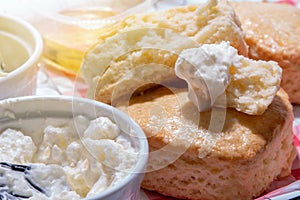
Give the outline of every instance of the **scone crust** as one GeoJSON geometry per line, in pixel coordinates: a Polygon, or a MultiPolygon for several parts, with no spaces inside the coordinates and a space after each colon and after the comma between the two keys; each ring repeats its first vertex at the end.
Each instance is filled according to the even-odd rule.
{"type": "MultiPolygon", "coordinates": [[[[128,114],[136,120],[144,129],[152,146],[156,148],[161,148],[165,145],[171,143],[176,135],[172,134],[184,126],[189,126],[189,130],[199,133],[195,143],[191,144],[190,149],[185,153],[198,157],[198,152],[206,146],[200,141],[203,141],[203,135],[213,135],[214,137],[204,138],[207,140],[217,140],[217,143],[213,144],[213,148],[207,147],[211,151],[207,152],[207,156],[218,157],[231,160],[243,160],[252,159],[260,151],[264,150],[270,141],[277,137],[279,133],[278,126],[282,126],[287,120],[293,121],[292,109],[285,92],[281,89],[275,97],[272,103],[264,114],[255,116],[242,113],[230,108],[226,109],[219,108],[215,108],[211,111],[203,112],[195,114],[197,109],[194,105],[188,98],[186,89],[178,89],[175,94],[170,90],[164,87],[162,87],[133,98],[128,109],[128,114]],[[154,106],[158,106],[164,113],[162,118],[162,114],[158,113],[159,121],[153,121],[154,106]],[[222,130],[218,131],[206,131],[217,129],[213,127],[214,120],[219,120],[220,123],[224,123],[222,130]],[[211,119],[212,112],[218,113],[219,118],[211,119]],[[165,125],[159,131],[155,132],[160,123],[165,125]],[[222,117],[225,117],[224,122],[222,122],[222,117]],[[189,124],[185,123],[183,120],[188,121],[189,124]],[[197,119],[200,119],[198,124],[197,119]]],[[[185,134],[189,135],[184,132],[180,134],[185,134]]]]}
{"type": "Polygon", "coordinates": [[[128,114],[136,120],[144,130],[148,138],[150,149],[150,161],[159,162],[159,158],[151,158],[151,151],[157,151],[170,144],[180,149],[181,143],[173,143],[178,134],[185,135],[185,139],[191,136],[190,132],[178,132],[182,126],[184,130],[194,131],[197,136],[186,151],[175,161],[160,169],[147,172],[142,185],[146,189],[158,191],[163,194],[186,199],[250,199],[260,194],[277,178],[289,175],[291,170],[291,166],[296,154],[293,144],[292,128],[293,116],[292,107],[285,92],[281,89],[277,94],[269,108],[262,116],[251,116],[232,109],[227,109],[223,129],[217,132],[217,124],[222,123],[222,117],[213,119],[218,123],[214,125],[210,119],[212,112],[216,112],[218,117],[223,114],[218,109],[200,114],[199,124],[194,121],[196,108],[187,98],[185,89],[171,90],[164,88],[160,88],[140,96],[134,97],[128,108],[128,114]],[[157,117],[152,116],[157,112],[157,117]],[[158,117],[162,120],[158,123],[158,117]],[[242,187],[243,191],[238,192],[242,187]],[[210,131],[207,130],[210,125],[210,131]]]}

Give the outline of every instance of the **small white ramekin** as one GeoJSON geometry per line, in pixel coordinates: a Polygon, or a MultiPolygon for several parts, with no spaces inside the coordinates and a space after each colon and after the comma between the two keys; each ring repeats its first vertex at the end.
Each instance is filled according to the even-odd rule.
{"type": "Polygon", "coordinates": [[[108,117],[115,123],[116,123],[129,140],[138,153],[138,160],[134,166],[134,170],[127,175],[121,182],[94,196],[84,199],[87,200],[125,200],[129,199],[134,200],[139,200],[140,186],[148,158],[148,144],[146,136],[138,124],[127,115],[121,111],[113,107],[103,103],[88,99],[78,97],[64,96],[27,96],[25,97],[21,97],[11,98],[0,101],[0,135],[6,128],[12,128],[22,131],[25,135],[29,135],[34,138],[40,138],[42,133],[37,133],[46,122],[48,118],[56,118],[60,119],[67,118],[72,118],[78,115],[82,115],[90,119],[94,119],[100,116],[108,117]]]}
{"type": "MultiPolygon", "coordinates": [[[[10,72],[5,76],[0,78],[0,99],[3,99],[11,97],[23,96],[27,95],[31,95],[35,94],[36,90],[36,83],[38,67],[38,63],[41,57],[43,49],[43,42],[42,38],[40,34],[31,24],[24,20],[18,17],[5,14],[0,14],[0,31],[4,33],[12,36],[22,43],[28,51],[29,57],[25,62],[21,63],[19,67],[10,72]]],[[[16,53],[15,59],[18,59],[18,54],[16,53]]],[[[18,52],[17,48],[15,52],[17,52],[18,52]]]]}

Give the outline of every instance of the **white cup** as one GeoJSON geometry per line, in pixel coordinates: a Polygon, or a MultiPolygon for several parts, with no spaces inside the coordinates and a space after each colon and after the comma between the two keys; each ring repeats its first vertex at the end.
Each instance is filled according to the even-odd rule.
{"type": "Polygon", "coordinates": [[[43,41],[41,36],[37,30],[29,23],[18,17],[12,16],[5,14],[0,14],[0,53],[1,57],[0,61],[3,69],[0,78],[0,99],[5,99],[11,97],[15,97],[35,94],[38,66],[42,54],[43,46],[43,41]]]}

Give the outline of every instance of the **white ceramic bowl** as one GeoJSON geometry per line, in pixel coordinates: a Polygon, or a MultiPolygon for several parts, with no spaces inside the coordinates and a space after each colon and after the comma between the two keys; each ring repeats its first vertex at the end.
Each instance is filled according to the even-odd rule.
{"type": "Polygon", "coordinates": [[[43,44],[42,38],[38,31],[30,24],[19,17],[11,16],[4,14],[0,14],[0,54],[2,55],[6,69],[5,69],[8,73],[6,76],[0,77],[0,99],[34,94],[36,90],[36,78],[38,67],[37,65],[40,59],[42,54],[43,44]]]}
{"type": "Polygon", "coordinates": [[[71,119],[75,116],[82,115],[90,119],[94,119],[100,116],[108,117],[118,125],[118,126],[126,136],[138,153],[138,160],[135,165],[133,172],[128,175],[120,182],[114,186],[110,187],[106,190],[88,199],[102,200],[131,199],[139,199],[140,187],[148,157],[148,144],[147,139],[142,130],[132,119],[122,112],[108,105],[88,99],[64,96],[51,96],[47,97],[37,96],[27,96],[25,97],[12,98],[0,101],[0,133],[9,128],[20,130],[26,135],[30,135],[33,139],[40,137],[38,131],[46,123],[48,118],[71,119]]]}

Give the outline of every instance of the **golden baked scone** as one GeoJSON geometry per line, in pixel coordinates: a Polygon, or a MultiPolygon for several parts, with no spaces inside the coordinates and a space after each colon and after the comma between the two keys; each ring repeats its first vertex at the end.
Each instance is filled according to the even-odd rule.
{"type": "Polygon", "coordinates": [[[128,113],[144,130],[148,138],[150,150],[150,156],[146,175],[142,183],[142,187],[149,190],[153,190],[165,195],[185,199],[199,199],[203,200],[210,199],[251,199],[261,194],[275,179],[290,175],[291,166],[296,154],[293,144],[293,137],[292,130],[293,116],[292,107],[284,90],[279,90],[268,110],[263,115],[251,116],[232,109],[214,109],[207,112],[197,113],[195,107],[188,98],[186,89],[161,88],[150,90],[141,95],[132,98],[130,104],[126,109],[128,113]]]}
{"type": "Polygon", "coordinates": [[[281,85],[288,94],[291,102],[294,103],[300,104],[300,42],[299,38],[300,32],[300,9],[287,4],[255,2],[231,2],[242,24],[242,27],[245,32],[245,39],[249,47],[249,57],[256,59],[277,61],[283,69],[282,81],[281,85]]]}
{"type": "MultiPolygon", "coordinates": [[[[135,80],[139,86],[142,81],[159,83],[172,76],[173,70],[168,70],[169,67],[173,68],[178,55],[183,49],[195,47],[203,43],[217,43],[223,41],[229,41],[231,45],[238,49],[239,53],[243,55],[247,55],[247,48],[242,30],[239,22],[232,7],[225,1],[210,0],[207,4],[199,5],[190,5],[163,11],[140,15],[132,15],[112,26],[103,29],[99,34],[99,42],[87,52],[83,60],[81,68],[84,78],[90,87],[86,96],[107,103],[111,103],[113,94],[121,95],[123,90],[114,91],[116,85],[120,85],[120,80],[124,75],[128,74],[127,80],[135,80]],[[157,73],[153,73],[155,68],[153,67],[151,74],[143,73],[142,65],[150,65],[156,66],[161,65],[166,66],[163,72],[157,73]]],[[[125,88],[135,84],[127,84],[125,80],[124,87],[125,88]]]]}

